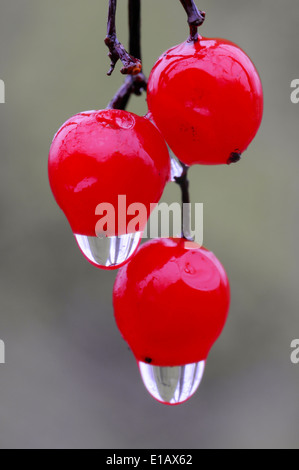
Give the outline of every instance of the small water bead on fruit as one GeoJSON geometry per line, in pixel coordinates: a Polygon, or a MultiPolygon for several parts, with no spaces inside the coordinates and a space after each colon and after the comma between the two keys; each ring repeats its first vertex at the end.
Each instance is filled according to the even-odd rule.
{"type": "Polygon", "coordinates": [[[228,164],[239,160],[241,155],[247,148],[255,136],[261,123],[263,112],[263,94],[261,81],[255,66],[247,55],[236,45],[224,39],[211,39],[200,37],[197,42],[187,41],[163,53],[152,69],[148,82],[147,97],[149,111],[168,144],[178,159],[188,165],[199,164],[228,164]]]}
{"type": "Polygon", "coordinates": [[[138,363],[140,373],[144,384],[148,392],[158,401],[164,404],[171,405],[177,405],[183,403],[192,397],[201,383],[205,367],[205,360],[197,363],[173,367],[160,367],[151,365],[141,361],[138,363]]]}
{"type": "Polygon", "coordinates": [[[130,261],[118,271],[113,292],[113,302],[116,323],[124,339],[129,345],[138,364],[145,386],[157,400],[167,404],[181,403],[191,397],[200,382],[203,372],[203,367],[212,346],[221,333],[227,318],[230,300],[229,282],[223,267],[215,255],[194,242],[178,239],[157,239],[144,243],[130,261]]]}
{"type": "Polygon", "coordinates": [[[153,207],[160,199],[165,186],[170,178],[170,164],[167,146],[158,129],[147,119],[125,111],[110,109],[84,112],[72,117],[60,128],[54,138],[50,149],[48,166],[50,185],[56,201],[67,217],[80,249],[84,255],[93,265],[106,269],[116,269],[133,255],[139,243],[141,235],[153,207]],[[99,219],[98,207],[103,204],[108,205],[112,210],[112,223],[105,226],[104,232],[98,233],[96,229],[99,219]],[[127,208],[139,202],[146,210],[146,216],[139,225],[133,226],[134,214],[126,214],[127,208]],[[119,208],[119,197],[126,198],[126,207],[119,208]],[[120,223],[123,213],[127,215],[124,222],[120,223]]]}

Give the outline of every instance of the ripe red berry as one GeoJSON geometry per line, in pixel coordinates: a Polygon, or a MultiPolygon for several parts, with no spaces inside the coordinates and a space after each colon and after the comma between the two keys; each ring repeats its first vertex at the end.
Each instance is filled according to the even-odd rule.
{"type": "Polygon", "coordinates": [[[263,94],[261,82],[257,70],[249,58],[237,45],[222,39],[209,39],[200,37],[197,42],[187,41],[165,52],[158,60],[152,70],[148,84],[148,107],[156,123],[173,152],[181,161],[188,165],[197,164],[222,164],[237,161],[255,136],[261,123],[263,111],[263,94]]]}
{"type": "MultiPolygon", "coordinates": [[[[105,235],[109,237],[122,236],[126,233],[126,227],[119,225],[118,196],[126,196],[126,207],[134,203],[141,203],[146,207],[148,216],[150,215],[150,205],[159,201],[166,183],[169,179],[169,155],[164,139],[154,125],[147,119],[125,111],[111,109],[80,113],[69,119],[60,129],[55,136],[49,154],[49,179],[52,190],[58,204],[65,214],[83,252],[92,263],[98,266],[101,262],[96,257],[97,246],[96,227],[99,217],[96,213],[97,206],[102,203],[111,204],[115,211],[115,229],[106,231],[105,235]]],[[[119,263],[110,260],[105,267],[119,266],[119,263]]],[[[127,217],[127,223],[134,218],[134,214],[127,217]]],[[[122,250],[127,250],[129,246],[122,246],[122,250]]],[[[143,231],[144,226],[137,229],[143,231]]],[[[117,249],[114,242],[113,250],[117,249]]]]}
{"type": "MultiPolygon", "coordinates": [[[[139,365],[145,384],[154,397],[160,401],[176,404],[187,399],[193,394],[201,379],[204,363],[213,344],[219,336],[224,326],[228,313],[230,296],[228,279],[222,266],[214,254],[194,243],[179,239],[157,239],[143,244],[129,263],[120,269],[114,285],[113,300],[116,323],[123,337],[129,345],[139,365]],[[187,383],[188,391],[181,387],[184,392],[183,399],[180,393],[177,398],[171,395],[172,402],[163,396],[165,385],[172,387],[174,370],[178,381],[186,364],[193,367],[199,364],[198,383],[194,389],[193,379],[187,383]],[[159,393],[152,390],[157,386],[161,389],[159,393]],[[146,364],[157,369],[146,369],[146,364]],[[169,369],[180,365],[181,368],[169,369]]],[[[178,393],[176,384],[172,394],[178,393]]],[[[181,385],[185,383],[183,378],[181,385]]]]}

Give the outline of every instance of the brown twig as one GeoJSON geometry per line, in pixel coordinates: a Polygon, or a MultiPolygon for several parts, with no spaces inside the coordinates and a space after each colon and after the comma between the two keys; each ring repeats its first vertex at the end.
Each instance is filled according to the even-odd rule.
{"type": "Polygon", "coordinates": [[[108,109],[119,109],[123,110],[126,109],[127,105],[132,94],[134,94],[138,96],[142,94],[142,91],[146,91],[147,85],[147,80],[142,72],[137,75],[126,77],[125,81],[122,86],[121,86],[107,106],[108,109]]]}
{"type": "Polygon", "coordinates": [[[197,6],[195,5],[194,0],[180,0],[180,1],[184,8],[187,14],[188,18],[188,23],[190,27],[190,36],[189,41],[194,41],[195,43],[198,39],[198,27],[202,25],[205,19],[206,13],[203,11],[198,10],[197,6]]]}
{"type": "Polygon", "coordinates": [[[116,31],[116,14],[117,0],[109,0],[109,7],[107,29],[107,35],[105,39],[105,43],[109,49],[109,55],[111,62],[110,69],[107,75],[111,75],[113,71],[118,60],[121,60],[123,66],[121,70],[122,74],[136,75],[140,73],[142,68],[141,61],[140,59],[134,57],[127,52],[124,47],[117,38],[116,31]]]}
{"type": "MultiPolygon", "coordinates": [[[[128,103],[131,95],[134,94],[138,96],[142,94],[142,91],[146,91],[147,87],[147,79],[140,68],[139,74],[133,75],[126,77],[125,81],[107,106],[108,109],[126,109],[128,103]]],[[[134,60],[138,60],[141,66],[141,0],[129,0],[128,4],[129,6],[129,56],[135,58],[134,60]]],[[[109,17],[112,16],[111,22],[114,23],[114,30],[115,36],[115,11],[111,12],[109,8],[109,17]]]]}

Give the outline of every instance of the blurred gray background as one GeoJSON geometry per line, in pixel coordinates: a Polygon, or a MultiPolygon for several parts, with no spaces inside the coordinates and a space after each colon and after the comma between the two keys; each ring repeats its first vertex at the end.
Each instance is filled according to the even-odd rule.
{"type": "MultiPolygon", "coordinates": [[[[299,437],[299,367],[290,362],[290,342],[299,336],[298,242],[299,106],[290,102],[290,82],[299,76],[298,44],[299,38],[299,3],[295,0],[230,0],[197,0],[197,5],[208,13],[201,31],[202,36],[224,37],[238,43],[253,59],[261,75],[265,96],[265,114],[260,132],[240,163],[229,167],[193,167],[190,173],[192,202],[204,202],[204,244],[220,258],[230,277],[232,296],[230,315],[226,328],[210,354],[201,387],[190,401],[178,407],[166,407],[154,401],[144,388],[134,359],[115,326],[111,298],[115,272],[103,272],[93,267],[80,255],[65,217],[55,204],[47,180],[47,156],[52,137],[60,125],[73,114],[85,110],[105,107],[123,80],[118,65],[112,77],[108,78],[109,61],[104,43],[108,0],[0,0],[0,77],[6,84],[6,104],[0,104],[0,210],[1,232],[0,297],[0,337],[6,344],[6,365],[0,365],[0,448],[263,448],[297,448],[299,437]]],[[[187,38],[186,15],[178,0],[142,0],[143,65],[147,75],[160,53],[187,38]]],[[[119,0],[118,34],[120,41],[127,42],[126,0],[119,0]]],[[[146,103],[144,97],[131,99],[129,110],[145,115],[146,103]]],[[[162,199],[171,202],[180,198],[178,188],[170,183],[162,199]]]]}

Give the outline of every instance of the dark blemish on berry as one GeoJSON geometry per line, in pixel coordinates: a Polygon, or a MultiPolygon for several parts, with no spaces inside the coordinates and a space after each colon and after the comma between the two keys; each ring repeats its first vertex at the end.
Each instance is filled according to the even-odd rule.
{"type": "Polygon", "coordinates": [[[241,159],[241,155],[243,155],[239,152],[232,152],[230,155],[230,156],[227,161],[227,164],[230,165],[231,163],[235,163],[239,161],[241,159]]]}
{"type": "Polygon", "coordinates": [[[146,356],[145,361],[146,363],[150,364],[152,361],[152,359],[147,357],[146,356]]]}
{"type": "Polygon", "coordinates": [[[196,141],[197,139],[197,133],[195,127],[192,126],[191,128],[192,136],[193,140],[196,141]]]}

